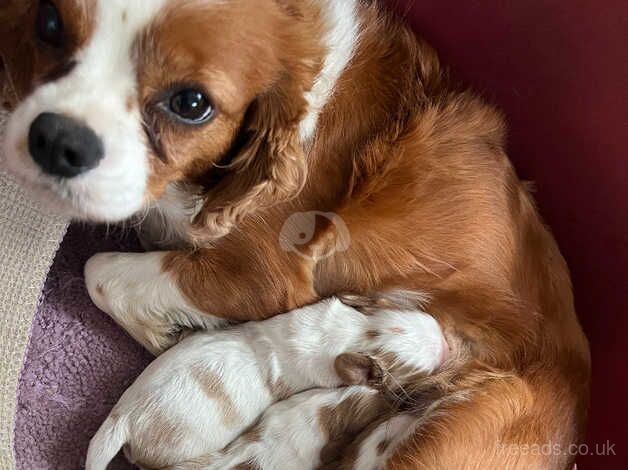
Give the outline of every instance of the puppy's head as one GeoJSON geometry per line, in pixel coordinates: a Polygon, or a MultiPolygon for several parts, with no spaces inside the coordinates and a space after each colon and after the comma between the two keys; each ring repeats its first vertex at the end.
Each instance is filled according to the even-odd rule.
{"type": "Polygon", "coordinates": [[[308,110],[305,95],[314,82],[322,56],[315,31],[307,31],[312,22],[301,21],[304,15],[278,0],[9,0],[0,7],[0,94],[3,106],[11,111],[2,148],[8,169],[28,188],[53,207],[81,219],[114,222],[130,217],[157,199],[169,185],[183,183],[199,188],[204,203],[194,222],[216,236],[226,233],[236,221],[259,205],[296,193],[303,182],[305,167],[298,126],[308,110]]]}

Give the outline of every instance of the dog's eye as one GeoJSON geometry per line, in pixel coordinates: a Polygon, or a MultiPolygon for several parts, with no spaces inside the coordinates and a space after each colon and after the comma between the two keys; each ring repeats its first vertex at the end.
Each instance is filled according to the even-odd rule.
{"type": "Polygon", "coordinates": [[[169,104],[169,111],[179,119],[186,123],[195,124],[201,124],[206,122],[214,115],[214,110],[208,98],[200,91],[193,89],[184,89],[177,92],[170,97],[169,104]]]}
{"type": "Polygon", "coordinates": [[[43,42],[57,48],[63,46],[65,39],[65,34],[63,21],[59,11],[53,3],[46,0],[41,0],[39,6],[36,25],[38,38],[43,42]]]}

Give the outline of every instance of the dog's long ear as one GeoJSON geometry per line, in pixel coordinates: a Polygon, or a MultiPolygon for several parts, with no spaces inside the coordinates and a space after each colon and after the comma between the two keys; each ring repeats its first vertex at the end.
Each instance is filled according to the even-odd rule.
{"type": "Polygon", "coordinates": [[[197,241],[219,238],[225,235],[246,216],[257,209],[284,201],[297,195],[303,186],[306,178],[307,168],[305,156],[300,139],[300,123],[307,110],[307,103],[304,97],[305,89],[292,78],[283,77],[273,87],[255,99],[249,109],[229,160],[220,170],[222,174],[218,182],[204,195],[205,203],[193,222],[193,238],[197,241]]]}
{"type": "Polygon", "coordinates": [[[253,75],[264,79],[246,114],[237,139],[218,178],[212,180],[204,197],[204,205],[193,222],[193,237],[198,241],[215,239],[225,235],[244,218],[258,209],[276,204],[296,196],[306,183],[307,164],[300,133],[301,124],[310,109],[306,96],[311,90],[321,69],[326,46],[320,40],[322,26],[315,21],[300,21],[302,14],[286,7],[283,2],[271,2],[275,9],[273,16],[275,23],[266,29],[270,31],[260,44],[266,44],[257,50],[260,56],[254,59],[256,70],[253,75]]]}

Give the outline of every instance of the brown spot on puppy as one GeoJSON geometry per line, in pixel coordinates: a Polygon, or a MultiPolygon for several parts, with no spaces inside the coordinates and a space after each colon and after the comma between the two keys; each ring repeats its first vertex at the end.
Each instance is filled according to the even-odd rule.
{"type": "Polygon", "coordinates": [[[336,406],[323,407],[319,412],[319,424],[321,431],[328,441],[321,451],[320,459],[323,466],[327,465],[338,460],[343,456],[343,452],[362,431],[379,417],[385,414],[390,409],[385,399],[378,393],[358,394],[350,396],[336,406]]]}
{"type": "Polygon", "coordinates": [[[378,455],[384,455],[392,443],[393,442],[387,439],[382,441],[378,444],[377,449],[378,455]]]}
{"type": "Polygon", "coordinates": [[[136,98],[133,96],[128,96],[126,100],[125,105],[127,112],[132,112],[136,107],[136,98]]]}
{"type": "Polygon", "coordinates": [[[259,468],[255,465],[254,464],[249,462],[250,463],[243,463],[236,465],[238,466],[233,467],[233,470],[258,470],[259,468]]]}
{"type": "Polygon", "coordinates": [[[260,429],[256,426],[242,435],[241,438],[250,443],[258,442],[261,441],[261,437],[262,437],[260,429]]]}
{"type": "Polygon", "coordinates": [[[370,330],[366,332],[366,335],[368,339],[375,339],[382,335],[381,334],[379,331],[375,330],[370,330]]]}
{"type": "Polygon", "coordinates": [[[295,393],[287,384],[280,379],[274,381],[270,380],[266,383],[271,394],[276,401],[281,401],[286,399],[290,397],[295,393]]]}
{"type": "Polygon", "coordinates": [[[216,402],[221,411],[223,421],[226,426],[232,426],[236,424],[240,417],[237,411],[237,407],[229,395],[225,391],[223,382],[218,376],[199,367],[192,369],[192,376],[207,397],[211,400],[216,402]]]}

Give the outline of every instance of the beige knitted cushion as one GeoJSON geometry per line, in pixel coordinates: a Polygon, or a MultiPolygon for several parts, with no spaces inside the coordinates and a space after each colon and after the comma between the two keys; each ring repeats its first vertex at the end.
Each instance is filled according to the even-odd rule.
{"type": "MultiPolygon", "coordinates": [[[[15,469],[13,446],[13,431],[16,408],[17,387],[34,314],[36,310],[41,291],[55,254],[66,230],[66,221],[46,214],[37,208],[37,204],[30,200],[3,170],[2,159],[0,154],[0,470],[15,469]]],[[[2,134],[2,116],[0,116],[0,137],[2,134]]]]}

